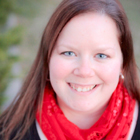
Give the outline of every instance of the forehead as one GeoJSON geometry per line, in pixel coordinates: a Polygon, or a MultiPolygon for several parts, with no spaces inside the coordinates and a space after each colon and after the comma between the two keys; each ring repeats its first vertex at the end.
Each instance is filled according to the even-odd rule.
{"type": "Polygon", "coordinates": [[[92,38],[92,40],[95,36],[100,38],[101,33],[102,34],[106,34],[107,33],[116,37],[119,39],[119,33],[115,23],[110,17],[104,14],[100,14],[91,12],[89,13],[84,13],[74,17],[67,23],[61,32],[58,38],[59,41],[62,41],[68,38],[70,39],[68,40],[74,40],[74,36],[76,40],[77,40],[82,37],[85,38],[92,38]]]}
{"type": "Polygon", "coordinates": [[[90,13],[86,13],[76,16],[69,21],[65,26],[59,35],[53,50],[62,49],[74,49],[84,51],[103,50],[107,49],[108,48],[113,49],[119,52],[121,52],[120,48],[119,39],[119,33],[115,23],[110,17],[105,15],[106,14],[99,14],[91,12],[90,13]]]}

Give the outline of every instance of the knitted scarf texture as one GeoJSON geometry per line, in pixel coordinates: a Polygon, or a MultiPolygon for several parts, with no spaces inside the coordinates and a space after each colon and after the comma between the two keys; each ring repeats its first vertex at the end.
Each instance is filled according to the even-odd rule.
{"type": "Polygon", "coordinates": [[[44,93],[43,103],[42,110],[37,112],[36,117],[37,120],[44,134],[48,140],[127,140],[127,139],[132,121],[135,105],[135,100],[131,98],[123,84],[119,83],[116,89],[113,93],[106,109],[103,113],[102,115],[96,123],[89,129],[81,129],[67,119],[60,108],[59,107],[56,102],[55,94],[53,90],[50,86],[46,86],[44,93]]]}

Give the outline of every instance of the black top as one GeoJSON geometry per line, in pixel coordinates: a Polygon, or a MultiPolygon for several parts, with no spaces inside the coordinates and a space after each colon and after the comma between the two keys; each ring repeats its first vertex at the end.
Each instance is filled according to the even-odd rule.
{"type": "MultiPolygon", "coordinates": [[[[35,122],[34,122],[25,135],[22,139],[23,140],[40,140],[37,130],[35,122]]],[[[140,104],[139,102],[139,107],[138,118],[134,133],[131,140],[140,140],[140,104]]],[[[15,134],[13,134],[10,139],[11,140],[12,140],[12,139],[14,135],[15,134]]],[[[0,140],[4,140],[1,138],[0,136],[0,140]]]]}
{"type": "Polygon", "coordinates": [[[139,103],[139,108],[138,117],[135,129],[134,133],[131,140],[140,140],[140,101],[139,103]]]}

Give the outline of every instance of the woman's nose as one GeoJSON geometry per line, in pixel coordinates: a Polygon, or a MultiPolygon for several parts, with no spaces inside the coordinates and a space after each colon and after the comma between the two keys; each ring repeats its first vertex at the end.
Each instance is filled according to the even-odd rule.
{"type": "Polygon", "coordinates": [[[95,71],[91,63],[89,62],[91,61],[86,61],[88,60],[80,62],[78,66],[74,69],[74,74],[81,77],[88,78],[86,77],[91,77],[95,75],[95,71]]]}

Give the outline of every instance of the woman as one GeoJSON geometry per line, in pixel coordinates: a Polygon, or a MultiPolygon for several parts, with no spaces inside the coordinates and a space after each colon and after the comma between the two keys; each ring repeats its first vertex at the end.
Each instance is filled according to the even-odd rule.
{"type": "Polygon", "coordinates": [[[44,31],[40,47],[36,58],[28,76],[24,83],[22,88],[17,97],[6,111],[0,116],[1,132],[1,139],[8,140],[16,139],[21,140],[41,140],[104,140],[133,140],[140,139],[140,135],[138,135],[140,128],[138,124],[140,123],[139,107],[138,102],[140,98],[139,82],[137,73],[137,69],[134,57],[133,48],[133,44],[131,34],[126,15],[119,1],[117,0],[64,0],[58,7],[52,16],[44,31]]]}

